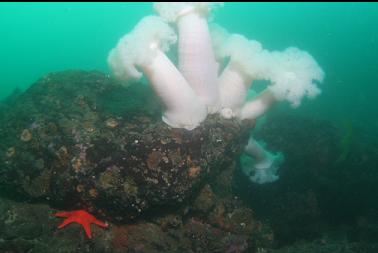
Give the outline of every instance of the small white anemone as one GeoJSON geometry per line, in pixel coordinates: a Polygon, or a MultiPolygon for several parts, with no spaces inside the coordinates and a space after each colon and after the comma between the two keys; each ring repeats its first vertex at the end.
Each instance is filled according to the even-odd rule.
{"type": "Polygon", "coordinates": [[[266,150],[263,145],[258,142],[251,137],[245,149],[245,154],[252,158],[252,163],[245,164],[247,163],[242,164],[242,169],[243,173],[247,175],[251,181],[259,184],[270,183],[275,181],[279,179],[279,176],[277,174],[279,168],[284,161],[284,157],[282,153],[272,153],[266,150]]]}

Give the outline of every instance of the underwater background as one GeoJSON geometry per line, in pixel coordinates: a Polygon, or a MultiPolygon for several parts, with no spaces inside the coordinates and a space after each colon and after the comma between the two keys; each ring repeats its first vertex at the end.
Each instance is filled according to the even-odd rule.
{"type": "MultiPolygon", "coordinates": [[[[240,170],[245,160],[234,158],[243,148],[251,127],[210,117],[195,131],[172,130],[161,122],[159,104],[149,87],[142,85],[120,86],[118,81],[108,77],[107,55],[122,36],[130,31],[145,16],[154,14],[152,3],[0,3],[0,252],[165,252],[342,253],[378,253],[378,91],[378,3],[227,3],[213,12],[213,21],[230,31],[261,42],[265,49],[281,51],[292,46],[310,53],[325,72],[325,80],[317,86],[323,91],[315,100],[304,99],[299,108],[291,108],[287,102],[280,103],[261,120],[253,134],[273,152],[282,152],[286,158],[279,172],[280,179],[272,184],[254,185],[240,170]],[[61,219],[51,218],[53,213],[74,207],[86,208],[94,212],[99,219],[109,222],[110,229],[93,228],[95,240],[86,240],[83,230],[76,225],[62,230],[56,229],[61,219]],[[169,171],[171,164],[161,162],[170,160],[175,168],[182,160],[188,166],[189,176],[183,176],[184,170],[169,171]],[[180,178],[175,187],[160,187],[156,180],[164,176],[167,183],[180,178]],[[135,175],[119,168],[119,163],[135,170],[135,175]],[[174,148],[187,147],[179,154],[175,153],[174,148]],[[205,170],[208,166],[213,168],[207,179],[205,170]],[[199,152],[197,140],[204,141],[199,152]],[[144,170],[147,181],[139,175],[144,170]],[[17,196],[19,188],[25,196],[17,196]],[[122,157],[127,150],[128,158],[122,157]],[[220,144],[219,139],[227,140],[220,144]]],[[[256,89],[263,89],[262,84],[256,83],[256,89]]]]}
{"type": "MultiPolygon", "coordinates": [[[[234,33],[240,33],[251,39],[260,41],[265,48],[271,50],[282,50],[290,46],[295,46],[311,53],[326,73],[325,81],[321,84],[322,94],[313,101],[305,101],[301,107],[289,112],[303,114],[318,118],[331,119],[345,125],[355,124],[369,126],[374,130],[378,127],[378,113],[376,100],[378,72],[378,3],[228,3],[214,12],[214,22],[218,23],[234,33]]],[[[119,38],[131,30],[142,17],[153,13],[151,3],[0,3],[0,29],[1,33],[0,48],[1,61],[0,66],[0,100],[13,92],[15,88],[25,89],[44,74],[54,71],[76,69],[108,71],[106,59],[109,52],[119,38]]]]}

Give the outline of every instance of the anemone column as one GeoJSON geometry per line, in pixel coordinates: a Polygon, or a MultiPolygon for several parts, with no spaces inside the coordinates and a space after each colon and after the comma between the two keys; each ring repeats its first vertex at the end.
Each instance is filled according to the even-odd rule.
{"type": "Polygon", "coordinates": [[[149,80],[152,84],[156,94],[161,98],[165,109],[162,119],[164,122],[173,127],[180,128],[184,128],[191,130],[198,126],[206,117],[207,113],[205,106],[198,98],[185,79],[164,53],[160,50],[158,50],[154,59],[148,64],[141,66],[144,72],[148,77],[149,80]]]}
{"type": "Polygon", "coordinates": [[[226,118],[238,117],[247,97],[248,90],[251,86],[254,79],[260,79],[264,77],[265,62],[262,55],[264,55],[261,44],[255,41],[247,40],[243,35],[230,35],[220,47],[219,55],[224,58],[230,57],[228,65],[223,71],[218,80],[220,92],[221,115],[226,118]]]}
{"type": "Polygon", "coordinates": [[[211,112],[215,112],[217,109],[218,98],[217,75],[217,63],[213,52],[210,34],[208,29],[207,20],[196,13],[190,13],[180,18],[177,24],[179,33],[178,49],[179,55],[179,69],[189,83],[199,96],[209,108],[211,112]]]}
{"type": "Polygon", "coordinates": [[[191,130],[198,126],[207,117],[207,110],[205,105],[198,97],[182,75],[166,55],[164,51],[168,50],[170,45],[176,42],[176,36],[172,28],[167,25],[161,18],[154,16],[150,16],[144,18],[134,29],[131,33],[124,36],[119,42],[116,48],[111,51],[109,56],[108,61],[115,75],[121,79],[127,79],[131,78],[138,79],[143,75],[139,70],[140,69],[145,73],[149,80],[152,87],[164,106],[164,110],[162,118],[164,122],[173,127],[178,128],[184,128],[191,130]]]}
{"type": "Polygon", "coordinates": [[[207,21],[207,17],[215,3],[201,2],[167,2],[155,3],[155,8],[159,15],[168,21],[176,24],[178,31],[178,50],[179,70],[199,97],[207,106],[210,113],[214,113],[218,111],[219,104],[218,102],[219,94],[217,82],[218,63],[216,62],[213,50],[211,38],[207,21]]]}

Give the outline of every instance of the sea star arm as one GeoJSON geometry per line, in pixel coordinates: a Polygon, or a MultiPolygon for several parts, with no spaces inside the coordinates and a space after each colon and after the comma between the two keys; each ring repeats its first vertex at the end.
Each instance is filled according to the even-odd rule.
{"type": "Polygon", "coordinates": [[[68,225],[69,224],[74,222],[74,220],[73,220],[69,218],[65,220],[57,227],[60,229],[68,225]]]}
{"type": "Polygon", "coordinates": [[[86,222],[82,224],[86,233],[87,236],[90,240],[92,237],[90,225],[90,223],[88,222],[86,222]]]}
{"type": "Polygon", "coordinates": [[[54,216],[56,217],[65,218],[70,216],[70,212],[57,212],[59,213],[55,213],[54,216]]]}

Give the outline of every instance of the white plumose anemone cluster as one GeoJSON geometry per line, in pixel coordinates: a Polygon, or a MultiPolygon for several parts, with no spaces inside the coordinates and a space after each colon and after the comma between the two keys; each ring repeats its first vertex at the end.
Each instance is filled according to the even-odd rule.
{"type": "MultiPolygon", "coordinates": [[[[191,130],[199,126],[206,118],[208,114],[218,113],[225,118],[234,118],[242,120],[255,120],[264,114],[278,101],[286,100],[294,107],[298,107],[304,97],[314,98],[321,92],[316,83],[323,81],[324,73],[310,54],[293,47],[288,48],[282,52],[271,52],[263,48],[259,42],[248,39],[242,35],[230,33],[218,25],[212,24],[209,29],[208,21],[212,8],[221,4],[206,2],[161,2],[154,5],[156,11],[159,16],[150,16],[143,18],[130,33],[121,38],[116,47],[109,53],[108,62],[115,76],[123,80],[138,79],[144,74],[148,79],[152,87],[164,106],[162,120],[172,127],[191,130]],[[268,82],[266,89],[251,99],[246,99],[254,80],[264,80],[268,82]],[[175,66],[165,53],[169,50],[171,45],[177,43],[178,68],[175,66]]],[[[256,142],[250,141],[245,153],[255,158],[256,163],[254,167],[255,175],[250,177],[252,181],[260,183],[275,181],[276,165],[275,160],[281,160],[266,151],[256,142]],[[265,154],[265,164],[261,162],[261,154],[265,154]]]]}

